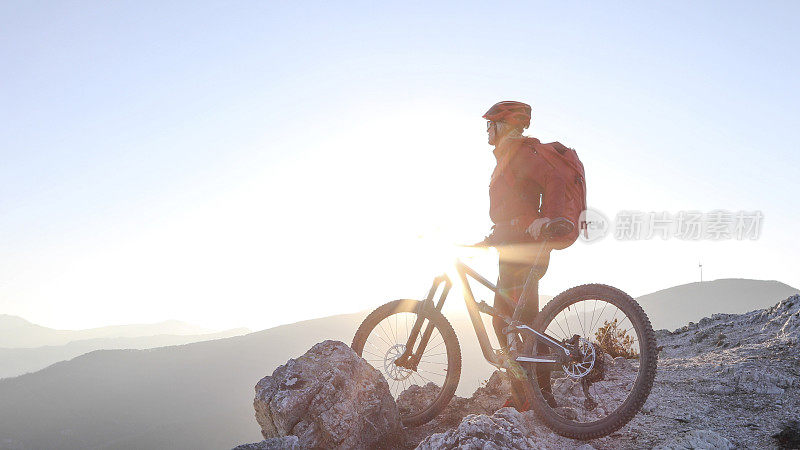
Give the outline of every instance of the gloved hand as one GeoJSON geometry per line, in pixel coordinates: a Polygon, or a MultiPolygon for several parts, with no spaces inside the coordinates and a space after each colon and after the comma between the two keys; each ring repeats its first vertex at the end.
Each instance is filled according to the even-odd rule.
{"type": "Polygon", "coordinates": [[[537,240],[541,233],[543,227],[549,223],[551,219],[546,217],[542,217],[544,218],[539,218],[533,221],[529,226],[526,231],[530,235],[537,240]]]}
{"type": "Polygon", "coordinates": [[[474,244],[473,245],[473,246],[478,247],[490,247],[497,244],[495,233],[494,235],[495,226],[492,226],[492,232],[488,235],[481,241],[474,244]]]}

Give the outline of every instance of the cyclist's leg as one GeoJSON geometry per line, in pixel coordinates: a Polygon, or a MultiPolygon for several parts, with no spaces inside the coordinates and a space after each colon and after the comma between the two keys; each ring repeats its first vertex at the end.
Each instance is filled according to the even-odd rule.
{"type": "MultiPolygon", "coordinates": [[[[499,266],[499,272],[497,284],[498,290],[504,292],[516,302],[522,291],[522,286],[524,279],[520,282],[518,274],[531,266],[523,264],[505,261],[501,255],[499,266]]],[[[493,317],[493,326],[497,337],[501,347],[507,347],[507,339],[505,335],[502,331],[506,325],[504,321],[497,317],[493,317]]],[[[495,294],[493,307],[504,315],[511,316],[514,312],[507,303],[503,300],[499,294],[495,294]]]]}
{"type": "MultiPolygon", "coordinates": [[[[527,280],[528,283],[525,304],[518,319],[531,326],[538,312],[538,279],[546,271],[549,253],[539,258],[545,262],[539,261],[536,273],[540,275],[528,280],[529,275],[534,266],[535,258],[538,253],[539,247],[526,245],[502,248],[498,248],[500,258],[499,265],[498,288],[516,301],[519,301],[527,280]]],[[[550,389],[550,373],[537,370],[537,378],[546,398],[551,398],[550,389]]],[[[505,321],[495,317],[492,322],[498,339],[502,347],[507,347],[507,337],[502,331],[505,326],[505,321]]],[[[511,316],[513,312],[502,299],[499,295],[495,295],[494,307],[504,314],[511,316]]],[[[528,409],[528,404],[517,404],[518,400],[512,395],[506,402],[505,406],[514,406],[522,412],[528,409]]]]}
{"type": "MultiPolygon", "coordinates": [[[[549,251],[540,252],[541,248],[536,244],[518,244],[498,247],[499,256],[499,273],[497,285],[499,290],[504,292],[517,302],[522,294],[524,286],[534,264],[537,256],[539,256],[536,273],[538,277],[531,280],[533,284],[528,286],[527,300],[521,313],[520,319],[525,323],[532,324],[538,312],[538,279],[546,272],[549,261],[549,251]]],[[[507,340],[502,331],[505,326],[504,320],[497,318],[493,318],[493,324],[498,340],[503,347],[507,346],[507,340]]],[[[513,312],[497,293],[494,300],[494,307],[502,313],[511,316],[513,312]]]]}
{"type": "Polygon", "coordinates": [[[538,287],[539,281],[546,273],[549,263],[550,251],[548,247],[543,247],[539,244],[531,243],[513,246],[500,257],[513,264],[510,269],[513,273],[510,276],[514,285],[520,287],[516,298],[520,299],[523,294],[526,300],[518,317],[523,323],[532,324],[539,310],[539,298],[538,287]]]}
{"type": "MultiPolygon", "coordinates": [[[[520,286],[517,299],[522,292],[522,288],[527,281],[525,292],[525,304],[518,319],[531,326],[539,311],[539,297],[538,288],[539,280],[547,271],[549,264],[550,249],[529,244],[522,247],[517,247],[511,252],[506,253],[506,260],[511,259],[515,264],[506,269],[510,275],[507,279],[511,286],[520,286]],[[534,277],[528,277],[535,265],[534,277]]],[[[550,376],[552,372],[540,364],[535,370],[539,385],[545,398],[552,408],[557,406],[551,390],[550,376]]],[[[547,354],[549,349],[543,344],[538,344],[535,354],[547,354]]],[[[497,326],[494,326],[499,337],[502,333],[497,331],[497,326]]]]}
{"type": "Polygon", "coordinates": [[[532,264],[526,265],[515,275],[519,278],[515,280],[526,289],[521,289],[521,293],[525,292],[525,303],[522,308],[519,318],[524,324],[532,325],[535,318],[539,310],[539,295],[538,291],[539,283],[539,278],[529,278],[530,271],[534,268],[532,264]]]}
{"type": "MultiPolygon", "coordinates": [[[[520,318],[526,324],[532,325],[535,318],[539,311],[539,296],[538,289],[539,281],[547,271],[549,264],[550,249],[537,247],[532,253],[539,256],[538,261],[534,258],[531,262],[530,268],[534,268],[535,263],[534,275],[527,280],[528,285],[525,290],[526,303],[520,318]],[[538,252],[541,248],[542,252],[538,252]]],[[[551,377],[551,371],[544,365],[537,365],[535,371],[538,383],[543,395],[550,406],[554,408],[558,406],[552,394],[551,377]]],[[[537,344],[534,354],[545,354],[549,353],[547,346],[543,344],[537,344]]]]}

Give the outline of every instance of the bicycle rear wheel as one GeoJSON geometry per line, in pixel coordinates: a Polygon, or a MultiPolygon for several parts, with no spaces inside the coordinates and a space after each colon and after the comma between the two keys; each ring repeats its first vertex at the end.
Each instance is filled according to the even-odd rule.
{"type": "Polygon", "coordinates": [[[444,409],[453,396],[459,382],[461,367],[461,351],[455,332],[449,322],[438,310],[427,308],[420,312],[422,302],[413,300],[396,300],[381,306],[374,311],[362,322],[355,335],[351,346],[355,352],[383,374],[396,401],[403,424],[408,427],[419,426],[431,420],[444,409]],[[420,315],[424,322],[413,345],[415,351],[428,325],[432,326],[432,332],[418,365],[414,370],[393,363],[405,350],[412,327],[420,315]]]}
{"type": "MultiPolygon", "coordinates": [[[[552,397],[549,402],[539,387],[543,377],[529,376],[531,389],[529,393],[531,405],[538,417],[548,426],[561,435],[578,439],[590,439],[608,435],[625,425],[640,410],[651,390],[657,366],[656,339],[649,320],[639,304],[624,292],[606,285],[588,284],[567,290],[550,301],[538,315],[534,323],[534,328],[551,336],[563,344],[568,342],[578,351],[573,351],[571,360],[561,365],[561,370],[555,370],[547,377],[552,386],[552,397]]],[[[525,366],[528,375],[535,372],[535,362],[525,366]]]]}

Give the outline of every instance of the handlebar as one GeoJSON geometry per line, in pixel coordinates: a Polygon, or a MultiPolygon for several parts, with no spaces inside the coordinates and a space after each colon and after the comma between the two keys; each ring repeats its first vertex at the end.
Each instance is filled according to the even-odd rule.
{"type": "Polygon", "coordinates": [[[544,226],[542,230],[542,234],[548,239],[566,235],[573,231],[575,226],[572,221],[562,217],[558,217],[560,218],[553,219],[544,226]]]}
{"type": "MultiPolygon", "coordinates": [[[[559,217],[549,221],[549,222],[542,227],[541,234],[545,241],[555,239],[568,234],[574,230],[575,226],[573,222],[563,217],[559,217]]],[[[482,241],[474,244],[458,245],[462,247],[481,247],[483,248],[498,245],[491,240],[495,236],[492,234],[482,241]]]]}

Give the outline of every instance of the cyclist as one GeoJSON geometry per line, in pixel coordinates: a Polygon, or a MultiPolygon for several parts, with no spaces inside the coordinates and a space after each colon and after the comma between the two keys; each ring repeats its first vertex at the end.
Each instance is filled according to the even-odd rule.
{"type": "MultiPolygon", "coordinates": [[[[551,219],[561,217],[566,199],[565,182],[549,163],[531,147],[523,144],[522,131],[529,127],[531,119],[531,107],[525,103],[514,101],[502,101],[492,106],[483,116],[487,121],[488,143],[494,146],[494,154],[497,164],[492,173],[489,187],[490,207],[490,217],[493,223],[492,232],[482,244],[497,247],[499,255],[499,269],[497,287],[517,302],[538,254],[539,260],[535,271],[540,279],[548,269],[550,249],[542,245],[542,229],[551,219]]],[[[539,309],[538,300],[538,279],[530,280],[536,284],[529,286],[525,307],[519,319],[531,325],[539,309]]],[[[507,339],[503,331],[505,324],[500,318],[494,317],[493,324],[500,345],[507,348],[507,339]]],[[[496,294],[493,307],[508,316],[514,313],[500,296],[496,294]]],[[[546,388],[550,386],[548,382],[539,384],[546,388]]]]}

